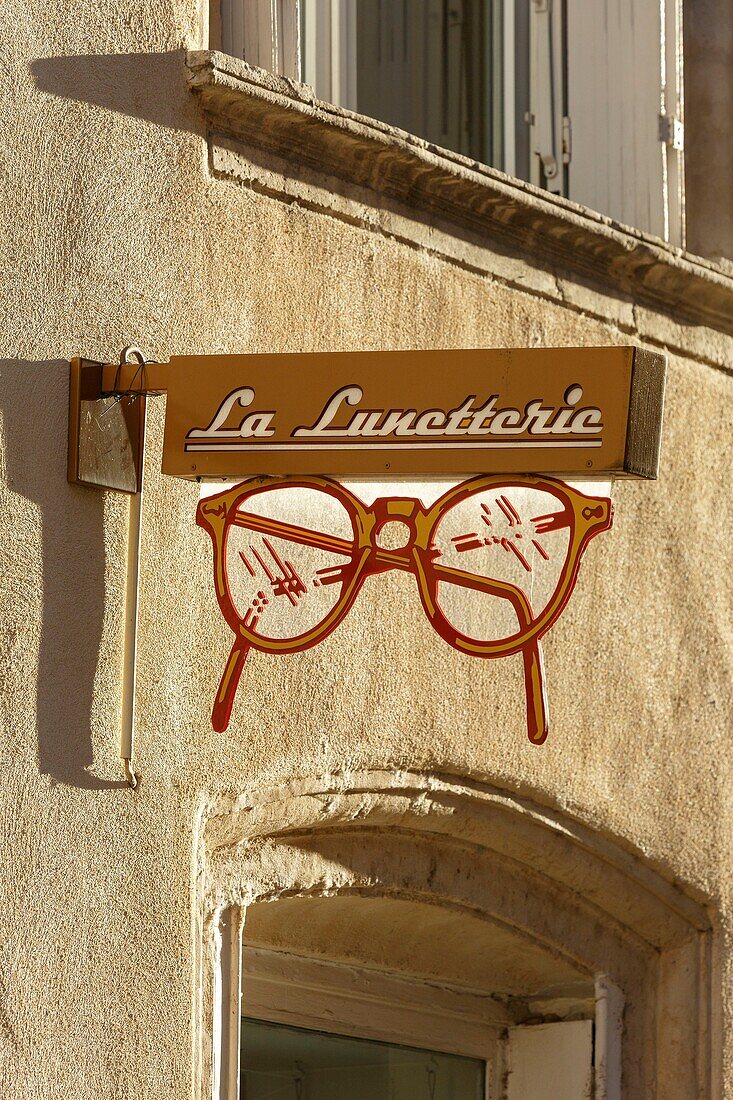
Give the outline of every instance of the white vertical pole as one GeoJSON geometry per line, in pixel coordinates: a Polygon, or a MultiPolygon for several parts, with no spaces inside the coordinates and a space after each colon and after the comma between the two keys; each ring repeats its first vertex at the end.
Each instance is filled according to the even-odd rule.
{"type": "MultiPolygon", "coordinates": [[[[124,622],[121,714],[121,741],[120,754],[123,761],[128,783],[135,790],[139,781],[134,769],[134,749],[137,649],[139,588],[140,578],[140,551],[142,527],[144,444],[141,459],[140,490],[130,496],[128,527],[127,567],[125,596],[125,617],[124,622]]],[[[146,409],[143,397],[141,428],[144,442],[146,409]]]]}

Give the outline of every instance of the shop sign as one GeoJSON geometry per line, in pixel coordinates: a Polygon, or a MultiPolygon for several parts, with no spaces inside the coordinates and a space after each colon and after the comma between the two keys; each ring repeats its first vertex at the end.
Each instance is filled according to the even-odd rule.
{"type": "Polygon", "coordinates": [[[650,360],[631,348],[373,352],[172,358],[168,371],[168,402],[163,463],[164,472],[183,477],[208,478],[301,473],[358,477],[455,475],[492,472],[541,472],[578,476],[605,474],[653,476],[648,454],[642,470],[634,448],[633,423],[650,360]]]}
{"type": "Polygon", "coordinates": [[[611,502],[564,483],[571,478],[657,477],[665,374],[664,358],[634,347],[608,348],[422,351],[175,357],[167,363],[149,363],[126,348],[118,364],[71,362],[69,476],[72,482],[137,491],[144,443],[144,397],[166,393],[163,473],[196,480],[248,480],[200,500],[196,520],[213,540],[215,598],[234,636],[211,714],[215,730],[226,729],[246,656],[252,650],[276,656],[305,650],[325,640],[345,620],[366,581],[396,569],[415,577],[417,599],[439,637],[467,657],[523,656],[529,740],[542,744],[549,728],[540,642],[568,603],[587,544],[612,524],[611,502]],[[338,479],[389,481],[447,478],[459,481],[432,504],[396,493],[367,504],[338,479]]]}
{"type": "Polygon", "coordinates": [[[113,365],[74,359],[71,370],[69,480],[135,492],[142,442],[142,400],[147,394],[167,394],[162,472],[192,480],[240,480],[249,476],[317,474],[357,479],[462,477],[480,473],[538,473],[573,478],[623,477],[656,478],[658,466],[665,373],[664,357],[633,347],[598,348],[357,352],[261,355],[181,356],[164,363],[127,360],[113,365]]]}

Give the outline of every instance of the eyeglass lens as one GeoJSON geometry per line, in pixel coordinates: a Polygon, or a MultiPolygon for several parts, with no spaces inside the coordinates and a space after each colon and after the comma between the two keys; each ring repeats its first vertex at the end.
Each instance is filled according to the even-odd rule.
{"type": "MultiPolygon", "coordinates": [[[[443,514],[434,533],[433,545],[440,555],[435,560],[443,567],[510,584],[524,592],[530,605],[532,618],[537,619],[548,605],[558,586],[568,554],[571,534],[572,514],[561,499],[542,488],[508,486],[479,491],[458,502],[443,514]]],[[[511,601],[489,590],[482,591],[441,578],[437,585],[437,602],[445,618],[457,632],[475,640],[501,640],[516,634],[520,628],[515,607],[511,601]]]]}
{"type": "MultiPolygon", "coordinates": [[[[449,579],[439,570],[436,600],[445,619],[456,632],[478,641],[503,640],[521,630],[515,603],[487,585],[487,589],[461,584],[461,575],[501,581],[521,590],[527,598],[533,620],[540,616],[556,592],[569,551],[573,518],[566,499],[540,487],[508,486],[480,490],[455,503],[440,516],[433,534],[432,547],[436,564],[452,571],[449,579]]],[[[228,534],[226,561],[231,597],[236,611],[247,627],[264,639],[295,639],[320,625],[340,602],[354,548],[354,526],[349,510],[340,499],[316,488],[283,487],[247,495],[237,510],[228,534]]]]}
{"type": "Polygon", "coordinates": [[[285,487],[254,494],[245,499],[237,510],[227,538],[226,565],[231,597],[235,610],[246,626],[264,639],[292,639],[308,632],[326,619],[341,597],[345,575],[344,567],[350,563],[354,539],[354,529],[349,511],[339,500],[320,490],[308,488],[285,487]]]}

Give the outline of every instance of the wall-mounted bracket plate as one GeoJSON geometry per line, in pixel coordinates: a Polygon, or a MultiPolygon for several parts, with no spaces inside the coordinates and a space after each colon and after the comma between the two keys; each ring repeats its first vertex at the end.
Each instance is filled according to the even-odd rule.
{"type": "Polygon", "coordinates": [[[71,361],[69,401],[68,480],[72,483],[133,494],[140,491],[142,483],[142,464],[146,399],[144,395],[102,396],[102,364],[83,359],[75,359],[71,361]]]}

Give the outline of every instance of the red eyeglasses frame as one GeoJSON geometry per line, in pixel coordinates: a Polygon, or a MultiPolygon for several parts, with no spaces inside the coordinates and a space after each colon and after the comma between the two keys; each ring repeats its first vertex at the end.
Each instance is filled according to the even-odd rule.
{"type": "Polygon", "coordinates": [[[488,659],[523,654],[528,738],[533,744],[543,744],[548,732],[547,704],[540,639],[557,620],[572,593],[583,553],[590,539],[612,525],[612,504],[608,498],[590,497],[555,479],[527,476],[488,475],[472,479],[450,489],[428,508],[418,498],[380,497],[369,507],[341,483],[318,476],[256,478],[199,501],[195,520],[212,538],[214,553],[214,582],[218,604],[235,637],[218,689],[212,712],[212,727],[219,732],[227,728],[239,679],[249,649],[280,654],[303,651],[328,637],[347,616],[366,578],[396,568],[415,574],[422,606],[432,626],[445,641],[460,652],[488,659]],[[476,494],[492,489],[535,488],[551,494],[563,505],[561,510],[543,517],[543,532],[568,526],[569,540],[565,559],[554,594],[536,618],[524,590],[508,582],[440,565],[433,541],[437,528],[448,510],[476,494]],[[235,608],[227,572],[227,538],[233,526],[341,554],[349,559],[341,568],[342,596],[320,624],[293,638],[266,638],[256,632],[257,618],[242,617],[235,608]],[[352,541],[248,512],[244,518],[240,509],[247,500],[262,493],[291,488],[315,489],[337,499],[349,513],[354,534],[352,541]],[[519,630],[508,638],[479,641],[459,632],[442,613],[437,594],[438,583],[446,581],[508,600],[517,615],[519,630]],[[394,551],[377,546],[376,538],[384,524],[396,520],[410,528],[408,544],[394,551]]]}

